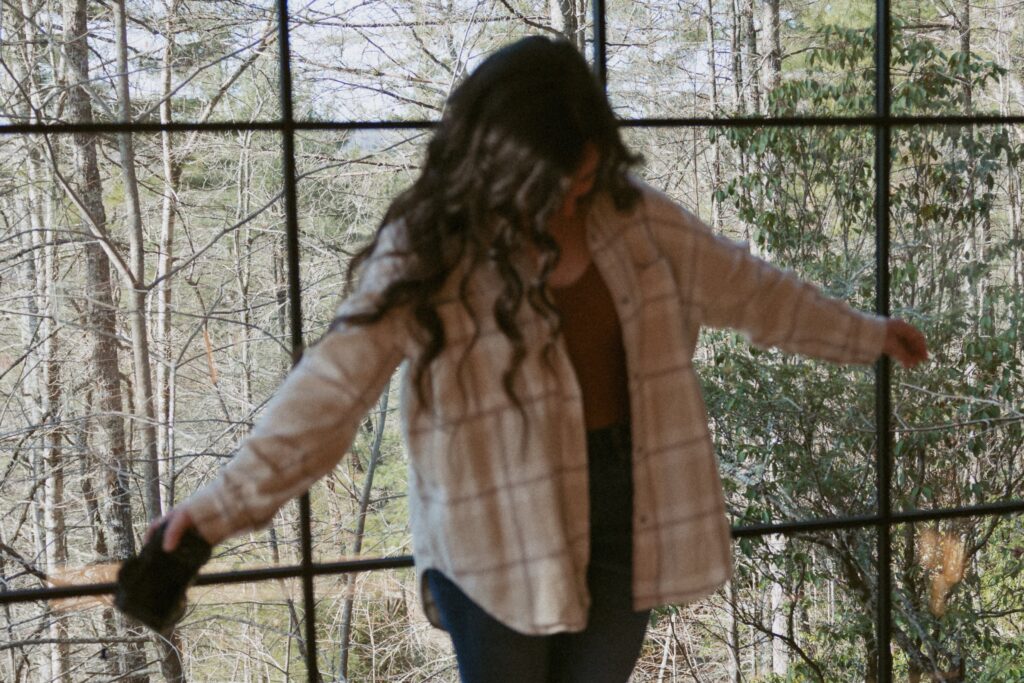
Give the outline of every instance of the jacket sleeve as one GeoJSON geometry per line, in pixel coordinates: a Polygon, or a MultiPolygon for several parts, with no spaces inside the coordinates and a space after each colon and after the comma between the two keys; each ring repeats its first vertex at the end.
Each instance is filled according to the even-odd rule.
{"type": "MultiPolygon", "coordinates": [[[[403,309],[394,309],[378,322],[367,325],[347,325],[336,320],[328,332],[306,352],[280,385],[257,424],[216,479],[183,502],[201,533],[214,541],[267,525],[277,510],[290,499],[302,494],[334,467],[353,442],[358,426],[403,358],[405,349],[403,309]]],[[[381,252],[384,239],[364,266],[357,291],[338,308],[338,316],[358,310],[371,298],[378,295],[396,267],[396,258],[381,252]]]]}
{"type": "Polygon", "coordinates": [[[886,330],[886,318],[857,311],[844,302],[824,295],[817,287],[800,279],[792,272],[782,270],[751,254],[746,246],[716,235],[694,215],[683,212],[682,225],[674,233],[672,250],[677,279],[701,324],[718,328],[734,328],[745,334],[756,347],[776,347],[784,351],[838,363],[868,364],[874,362],[882,352],[886,330]]]}

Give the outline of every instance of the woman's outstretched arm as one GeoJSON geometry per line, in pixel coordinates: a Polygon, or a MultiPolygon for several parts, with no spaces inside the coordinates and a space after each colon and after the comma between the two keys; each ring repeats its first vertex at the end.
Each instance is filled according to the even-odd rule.
{"type": "Polygon", "coordinates": [[[746,334],[754,345],[765,348],[776,347],[784,351],[840,363],[872,363],[883,352],[909,368],[927,359],[927,346],[923,335],[908,323],[855,310],[845,302],[826,295],[816,286],[751,254],[746,246],[717,235],[691,214],[675,206],[674,227],[663,230],[664,246],[672,263],[682,295],[703,326],[736,329],[746,334]]]}
{"type": "Polygon", "coordinates": [[[350,447],[360,424],[406,353],[407,326],[405,309],[393,309],[375,323],[360,325],[343,322],[340,316],[360,311],[381,291],[397,266],[389,241],[381,240],[377,253],[366,262],[360,284],[353,296],[343,302],[331,330],[306,352],[279,387],[250,434],[241,443],[237,454],[223,467],[217,478],[150,525],[146,538],[163,522],[168,523],[163,538],[164,551],[173,551],[184,532],[191,526],[212,545],[239,533],[265,526],[284,503],[308,490],[316,481],[330,471],[350,447]]]}

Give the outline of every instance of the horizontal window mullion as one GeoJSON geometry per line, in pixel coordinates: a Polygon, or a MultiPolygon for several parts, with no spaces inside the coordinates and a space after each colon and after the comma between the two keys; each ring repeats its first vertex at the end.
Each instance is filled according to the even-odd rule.
{"type": "MultiPolygon", "coordinates": [[[[881,515],[854,516],[737,526],[731,528],[733,538],[754,537],[778,533],[789,534],[883,525],[885,521],[881,515]]],[[[950,508],[893,511],[889,525],[967,517],[979,517],[1024,513],[1024,500],[1013,500],[950,508]]],[[[0,604],[107,594],[114,591],[116,585],[110,582],[13,591],[0,594],[0,604]]],[[[300,577],[303,572],[302,565],[294,565],[208,573],[197,576],[196,585],[227,584],[300,577]]],[[[413,567],[413,556],[401,556],[381,557],[312,564],[309,570],[314,576],[413,567]]]]}
{"type": "MultiPolygon", "coordinates": [[[[430,129],[438,122],[426,120],[370,120],[366,121],[268,121],[175,122],[163,124],[155,122],[115,123],[0,124],[0,135],[24,135],[90,133],[144,133],[201,131],[216,132],[245,130],[264,131],[397,130],[406,129],[430,129]]],[[[1024,125],[1024,115],[971,115],[883,116],[868,115],[849,117],[780,117],[770,118],[748,117],[718,118],[650,118],[620,119],[619,124],[624,127],[642,128],[705,127],[740,128],[761,127],[850,127],[885,126],[895,128],[917,126],[1024,125]]]]}
{"type": "MultiPolygon", "coordinates": [[[[61,599],[114,593],[117,584],[111,582],[0,592],[0,604],[61,599]]],[[[302,577],[307,570],[300,564],[206,573],[197,576],[194,585],[231,584],[302,577]]],[[[413,567],[413,556],[380,557],[324,563],[310,563],[308,570],[310,575],[316,576],[413,567]]]]}

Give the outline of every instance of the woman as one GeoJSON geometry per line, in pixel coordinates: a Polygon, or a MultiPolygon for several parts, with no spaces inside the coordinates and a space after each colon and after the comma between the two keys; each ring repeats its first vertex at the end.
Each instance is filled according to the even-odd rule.
{"type": "Polygon", "coordinates": [[[638,160],[621,142],[611,109],[582,57],[568,43],[533,36],[490,55],[453,93],[431,141],[420,178],[393,202],[371,244],[357,256],[349,272],[350,294],[324,338],[310,348],[279,389],[266,413],[217,480],[168,513],[164,547],[171,550],[187,527],[195,527],[210,543],[267,524],[276,510],[333,468],[352,441],[359,423],[400,361],[410,361],[402,397],[403,431],[409,454],[409,499],[415,557],[426,614],[450,633],[464,681],[626,681],[636,661],[651,607],[696,600],[718,589],[731,575],[729,530],[703,403],[691,362],[700,325],[739,328],[756,344],[843,363],[871,363],[883,352],[910,366],[926,358],[925,340],[911,325],[857,312],[712,233],[698,219],[627,173],[638,160]]]}

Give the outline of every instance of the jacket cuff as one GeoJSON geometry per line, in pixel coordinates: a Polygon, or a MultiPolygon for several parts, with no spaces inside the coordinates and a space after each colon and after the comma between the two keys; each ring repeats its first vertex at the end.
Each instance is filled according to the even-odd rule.
{"type": "Polygon", "coordinates": [[[857,347],[860,353],[859,361],[866,364],[874,363],[882,355],[887,331],[888,318],[870,314],[862,313],[861,333],[857,342],[857,347]]]}
{"type": "Polygon", "coordinates": [[[219,477],[190,496],[184,504],[200,534],[214,545],[231,535],[240,527],[223,502],[225,491],[224,479],[219,477]]]}

